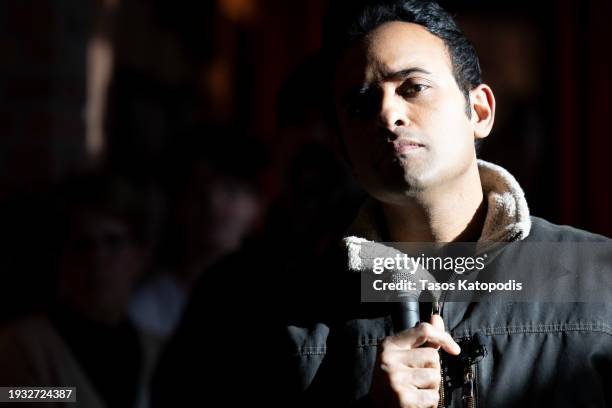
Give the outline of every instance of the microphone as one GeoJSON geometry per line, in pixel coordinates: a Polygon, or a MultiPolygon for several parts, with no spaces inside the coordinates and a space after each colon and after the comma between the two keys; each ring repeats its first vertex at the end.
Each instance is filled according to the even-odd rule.
{"type": "MultiPolygon", "coordinates": [[[[392,315],[392,319],[394,330],[396,333],[413,328],[420,322],[419,297],[421,291],[400,291],[397,295],[398,298],[394,305],[392,315]]],[[[404,271],[397,271],[391,275],[393,283],[399,283],[409,281],[414,281],[414,277],[404,271]]]]}
{"type": "MultiPolygon", "coordinates": [[[[435,277],[422,267],[410,272],[403,269],[394,270],[383,274],[383,278],[386,282],[401,283],[411,282],[414,289],[409,291],[406,285],[404,290],[399,290],[387,295],[383,301],[393,303],[391,315],[394,331],[397,333],[415,327],[420,321],[420,313],[419,300],[421,296],[420,281],[436,282],[435,277]]],[[[355,237],[346,237],[344,241],[348,250],[348,264],[349,270],[365,273],[372,272],[374,258],[394,258],[398,255],[402,256],[405,254],[397,248],[355,237]]],[[[427,301],[437,302],[440,296],[440,290],[425,290],[427,301]]]]}
{"type": "Polygon", "coordinates": [[[420,318],[419,304],[418,300],[408,300],[406,301],[398,302],[395,308],[393,317],[392,318],[394,330],[397,333],[414,327],[419,324],[420,318]]]}

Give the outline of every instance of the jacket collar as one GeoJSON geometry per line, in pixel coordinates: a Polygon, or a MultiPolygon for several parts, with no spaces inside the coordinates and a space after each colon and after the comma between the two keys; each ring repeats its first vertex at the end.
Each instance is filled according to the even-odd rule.
{"type": "MultiPolygon", "coordinates": [[[[483,229],[477,245],[480,250],[484,250],[500,242],[510,242],[524,239],[529,235],[531,227],[531,220],[528,207],[523,190],[513,176],[506,170],[500,166],[478,159],[478,167],[483,191],[488,205],[483,229]]],[[[343,242],[348,252],[349,269],[359,270],[361,263],[359,252],[362,243],[383,241],[384,221],[379,205],[374,199],[368,198],[359,210],[358,214],[345,235],[343,242]]]]}

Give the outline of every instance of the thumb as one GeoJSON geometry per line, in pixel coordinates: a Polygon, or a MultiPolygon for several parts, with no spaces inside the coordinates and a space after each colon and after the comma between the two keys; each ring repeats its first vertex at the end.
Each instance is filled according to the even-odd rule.
{"type": "MultiPolygon", "coordinates": [[[[445,330],[445,326],[444,322],[442,318],[439,314],[433,314],[430,320],[430,324],[436,328],[444,332],[445,330]]],[[[460,346],[454,341],[453,340],[454,347],[455,345],[453,352],[448,351],[454,355],[458,355],[460,352],[460,346]]],[[[441,347],[436,347],[434,348],[438,349],[441,347]]]]}
{"type": "Polygon", "coordinates": [[[433,314],[431,317],[430,322],[433,326],[443,331],[445,331],[445,325],[443,320],[441,316],[437,314],[433,314]]]}
{"type": "MultiPolygon", "coordinates": [[[[441,316],[437,314],[432,314],[431,318],[429,323],[437,329],[442,330],[440,331],[445,331],[445,327],[444,322],[441,316]]],[[[432,347],[439,350],[440,348],[439,346],[431,344],[432,343],[427,343],[426,346],[431,347],[432,347]]]]}

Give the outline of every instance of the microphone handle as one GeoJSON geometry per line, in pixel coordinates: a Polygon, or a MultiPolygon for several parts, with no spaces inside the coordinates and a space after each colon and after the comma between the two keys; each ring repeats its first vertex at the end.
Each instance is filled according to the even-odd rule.
{"type": "Polygon", "coordinates": [[[393,320],[394,330],[397,333],[415,327],[420,321],[419,300],[410,300],[408,301],[398,302],[393,320]]]}

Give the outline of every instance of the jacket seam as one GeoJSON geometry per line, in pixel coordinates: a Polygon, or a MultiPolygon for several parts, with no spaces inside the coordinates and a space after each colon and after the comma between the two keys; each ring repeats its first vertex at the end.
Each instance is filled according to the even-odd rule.
{"type": "Polygon", "coordinates": [[[322,355],[326,354],[327,350],[327,347],[304,347],[297,350],[294,354],[295,356],[314,355],[322,355]]]}
{"type": "MultiPolygon", "coordinates": [[[[612,327],[602,323],[597,324],[548,324],[532,326],[526,326],[522,325],[516,326],[509,326],[487,327],[482,330],[483,334],[489,336],[509,334],[545,333],[576,332],[589,332],[606,334],[612,336],[612,327]]],[[[471,337],[470,332],[463,332],[459,338],[467,338],[471,337]]]]}
{"type": "Polygon", "coordinates": [[[359,348],[377,347],[385,338],[386,337],[380,337],[380,338],[361,340],[363,341],[358,342],[356,346],[359,348]]]}
{"type": "MultiPolygon", "coordinates": [[[[315,347],[311,347],[307,346],[301,348],[293,354],[294,356],[317,355],[322,355],[326,354],[327,350],[327,346],[315,347]]],[[[384,337],[374,339],[369,339],[365,341],[360,342],[356,344],[356,348],[360,349],[374,347],[378,347],[380,343],[384,340],[384,337]]]]}

